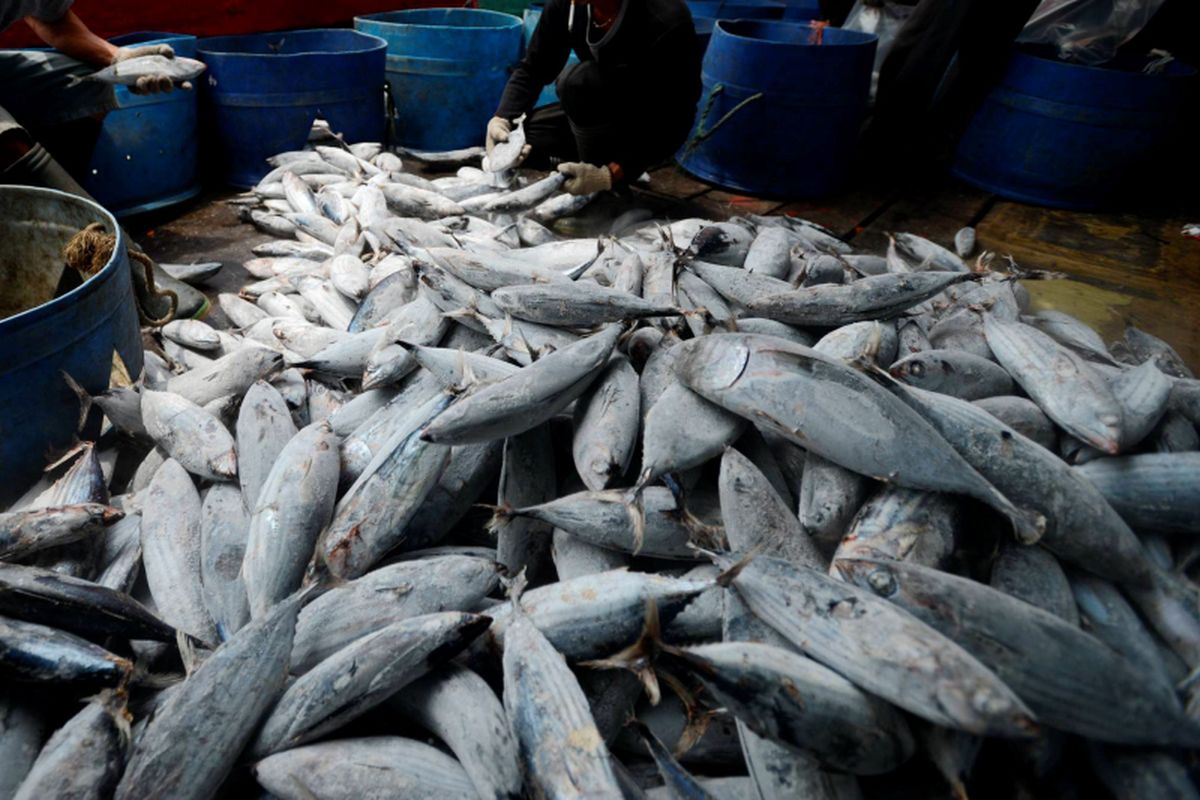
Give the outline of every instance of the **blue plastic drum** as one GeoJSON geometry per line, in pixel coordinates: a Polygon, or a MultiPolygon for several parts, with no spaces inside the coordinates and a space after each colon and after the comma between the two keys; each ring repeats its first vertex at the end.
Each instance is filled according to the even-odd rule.
{"type": "Polygon", "coordinates": [[[1163,178],[1177,173],[1171,165],[1186,140],[1184,110],[1197,100],[1196,70],[1173,61],[1162,74],[1150,75],[1140,72],[1145,60],[1094,67],[1068,63],[1054,58],[1050,52],[1018,51],[1013,55],[999,84],[990,92],[960,140],[951,172],[973,185],[1016,200],[1057,207],[1081,209],[1135,203],[1147,195],[1162,191],[1163,178]]]}
{"type": "Polygon", "coordinates": [[[303,148],[315,117],[321,117],[348,142],[382,141],[385,127],[384,72],[387,43],[376,37],[355,31],[318,29],[238,36],[215,37],[199,41],[198,54],[209,67],[202,79],[202,121],[217,164],[227,182],[240,187],[253,186],[270,168],[265,159],[280,152],[303,148]]]}
{"type": "MultiPolygon", "coordinates": [[[[141,96],[131,93],[126,86],[116,86],[117,108],[106,116],[87,172],[81,184],[95,198],[119,218],[172,205],[194,197],[200,189],[197,173],[197,91],[175,90],[169,93],[141,96]]],[[[194,36],[157,32],[139,32],[111,39],[117,47],[168,43],[180,57],[196,58],[196,40],[194,36]]]]}
{"type": "Polygon", "coordinates": [[[780,197],[810,197],[828,194],[843,185],[850,169],[867,101],[877,36],[827,27],[818,39],[812,26],[796,23],[747,20],[717,21],[702,67],[703,92],[696,126],[680,154],[680,164],[689,172],[709,182],[752,194],[780,197]]]}
{"type": "Polygon", "coordinates": [[[496,110],[512,67],[521,56],[523,20],[507,13],[459,8],[410,10],[356,17],[355,29],[380,37],[387,42],[387,79],[394,108],[396,144],[424,150],[450,150],[483,144],[487,122],[496,110]]]}
{"type": "Polygon", "coordinates": [[[81,404],[62,376],[64,371],[93,395],[109,387],[115,349],[131,377],[141,375],[143,351],[124,237],[113,215],[89,200],[50,189],[0,186],[0,284],[6,288],[0,295],[0,505],[5,506],[32,485],[48,462],[74,442],[81,404]],[[81,285],[59,297],[54,296],[64,264],[61,250],[76,233],[96,221],[118,237],[114,253],[102,270],[81,285]]]}

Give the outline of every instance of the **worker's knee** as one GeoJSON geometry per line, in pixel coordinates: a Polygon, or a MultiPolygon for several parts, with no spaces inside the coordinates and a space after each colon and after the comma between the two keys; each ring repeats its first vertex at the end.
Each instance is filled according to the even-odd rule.
{"type": "Polygon", "coordinates": [[[582,62],[569,68],[560,76],[556,87],[559,100],[565,113],[573,120],[592,115],[602,105],[603,85],[597,65],[593,62],[582,62]]]}

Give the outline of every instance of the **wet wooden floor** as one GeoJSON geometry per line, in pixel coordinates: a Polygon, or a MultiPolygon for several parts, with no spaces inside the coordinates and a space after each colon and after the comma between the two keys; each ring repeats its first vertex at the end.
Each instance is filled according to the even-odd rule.
{"type": "MultiPolygon", "coordinates": [[[[955,232],[968,224],[977,227],[978,251],[989,250],[1001,257],[1010,256],[1023,268],[1065,273],[1066,279],[1026,281],[1037,306],[1069,312],[1096,328],[1109,341],[1117,340],[1128,323],[1170,342],[1193,368],[1200,372],[1200,242],[1181,235],[1185,223],[1200,223],[1200,204],[1191,216],[1180,213],[1085,213],[1047,209],[1009,201],[951,180],[918,188],[862,185],[821,201],[789,203],[734,194],[694,179],[673,165],[654,170],[648,187],[636,191],[632,204],[650,208],[656,216],[680,217],[697,214],[720,219],[744,213],[782,213],[800,216],[828,226],[864,251],[884,253],[888,231],[908,231],[951,247],[955,232]]],[[[222,260],[228,266],[208,289],[214,299],[217,291],[236,291],[247,279],[239,264],[250,257],[250,246],[270,238],[243,224],[223,201],[230,193],[211,194],[166,218],[144,221],[132,229],[151,255],[163,261],[222,260]]],[[[586,220],[563,220],[559,231],[565,235],[594,235],[586,220]]],[[[622,212],[618,202],[611,199],[595,212],[606,222],[622,212]]]]}

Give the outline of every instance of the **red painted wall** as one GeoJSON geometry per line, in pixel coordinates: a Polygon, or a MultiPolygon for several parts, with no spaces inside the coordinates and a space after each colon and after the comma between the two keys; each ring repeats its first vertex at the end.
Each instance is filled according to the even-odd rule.
{"type": "MultiPolygon", "coordinates": [[[[474,3],[451,3],[444,0],[267,0],[200,0],[196,2],[148,2],[144,0],[77,0],[73,9],[93,31],[105,38],[135,31],[159,31],[207,36],[258,32],[291,28],[334,27],[348,25],[356,15],[412,8],[454,5],[474,5],[474,3]]],[[[26,24],[19,22],[0,34],[0,47],[15,47],[41,44],[26,24]]]]}

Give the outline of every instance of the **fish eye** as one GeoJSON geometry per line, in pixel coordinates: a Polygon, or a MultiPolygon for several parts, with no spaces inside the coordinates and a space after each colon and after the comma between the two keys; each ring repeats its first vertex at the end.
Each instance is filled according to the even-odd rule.
{"type": "Polygon", "coordinates": [[[882,597],[887,597],[894,594],[898,589],[898,585],[892,572],[888,569],[881,567],[871,571],[868,576],[868,583],[873,591],[878,595],[882,597]]]}
{"type": "Polygon", "coordinates": [[[915,377],[921,378],[925,372],[925,366],[921,361],[916,361],[911,364],[909,368],[911,374],[915,377]]]}

